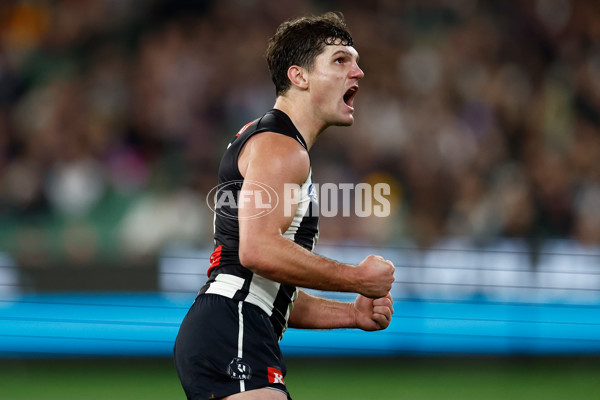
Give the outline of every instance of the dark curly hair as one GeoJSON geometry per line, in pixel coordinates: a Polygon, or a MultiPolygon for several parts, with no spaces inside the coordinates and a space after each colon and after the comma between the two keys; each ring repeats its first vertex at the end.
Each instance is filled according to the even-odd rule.
{"type": "Polygon", "coordinates": [[[267,61],[273,82],[274,82],[277,96],[286,92],[291,84],[287,76],[287,72],[290,66],[295,65],[311,70],[317,57],[327,45],[336,45],[353,46],[353,40],[344,20],[343,14],[339,12],[328,12],[318,16],[302,17],[281,23],[274,36],[269,40],[266,55],[267,61]]]}

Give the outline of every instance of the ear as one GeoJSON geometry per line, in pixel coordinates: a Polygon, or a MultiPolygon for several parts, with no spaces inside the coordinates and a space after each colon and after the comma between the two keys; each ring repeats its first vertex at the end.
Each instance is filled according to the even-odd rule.
{"type": "Polygon", "coordinates": [[[306,69],[295,65],[293,65],[287,70],[287,75],[292,84],[293,85],[301,89],[308,89],[308,78],[306,69]]]}

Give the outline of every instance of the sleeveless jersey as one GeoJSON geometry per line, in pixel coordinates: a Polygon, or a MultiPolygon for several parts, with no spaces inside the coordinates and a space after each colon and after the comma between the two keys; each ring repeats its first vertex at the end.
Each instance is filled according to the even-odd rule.
{"type": "MultiPolygon", "coordinates": [[[[198,293],[209,293],[221,295],[237,301],[244,301],[260,307],[269,317],[273,325],[277,337],[281,338],[287,327],[287,323],[298,289],[294,286],[281,284],[258,275],[241,265],[239,258],[239,228],[237,209],[238,201],[245,201],[239,197],[244,180],[238,168],[238,157],[244,145],[252,136],[264,132],[272,132],[284,135],[294,139],[307,150],[306,143],[288,116],[280,110],[273,109],[258,119],[244,126],[228,146],[222,158],[219,168],[219,187],[227,190],[217,190],[215,194],[214,235],[214,250],[211,256],[207,282],[198,293]]],[[[312,251],[318,237],[318,220],[316,192],[312,186],[311,171],[300,189],[300,193],[296,198],[298,206],[292,222],[283,236],[312,251]]]]}

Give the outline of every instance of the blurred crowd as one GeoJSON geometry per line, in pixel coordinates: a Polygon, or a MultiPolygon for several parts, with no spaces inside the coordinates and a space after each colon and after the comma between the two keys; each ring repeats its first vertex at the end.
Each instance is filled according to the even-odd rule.
{"type": "Polygon", "coordinates": [[[365,76],[355,103],[355,124],[349,128],[333,128],[325,132],[311,151],[314,179],[318,182],[370,183],[385,182],[391,185],[391,216],[322,218],[321,229],[323,239],[388,245],[407,240],[427,248],[448,237],[460,237],[481,244],[500,238],[513,237],[542,241],[548,238],[567,238],[586,246],[600,246],[600,4],[592,0],[547,0],[507,2],[477,0],[369,1],[308,1],[229,0],[219,1],[118,0],[5,0],[0,5],[0,248],[14,255],[23,264],[42,265],[50,261],[83,264],[104,261],[143,262],[172,243],[210,247],[212,234],[212,215],[205,196],[216,183],[216,172],[222,151],[239,128],[273,106],[275,96],[264,58],[267,40],[282,21],[298,15],[341,10],[351,30],[365,76]]]}

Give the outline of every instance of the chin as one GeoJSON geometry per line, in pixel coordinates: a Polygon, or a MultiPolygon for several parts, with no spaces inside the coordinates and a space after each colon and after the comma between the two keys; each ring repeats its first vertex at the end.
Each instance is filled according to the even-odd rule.
{"type": "Polygon", "coordinates": [[[333,125],[338,126],[349,126],[353,125],[354,121],[354,118],[355,117],[351,116],[350,117],[343,120],[338,121],[338,122],[333,124],[333,125]]]}

